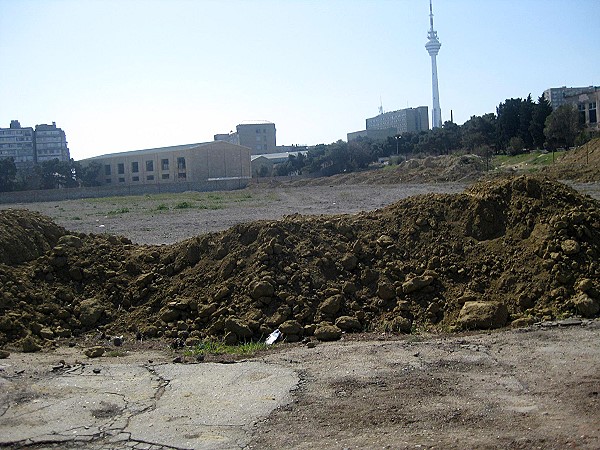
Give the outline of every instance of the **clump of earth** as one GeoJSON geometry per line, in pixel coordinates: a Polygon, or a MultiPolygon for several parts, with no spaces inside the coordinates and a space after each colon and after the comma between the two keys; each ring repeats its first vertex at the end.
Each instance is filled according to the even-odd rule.
{"type": "Polygon", "coordinates": [[[42,216],[25,210],[0,211],[0,345],[20,345],[32,351],[57,338],[68,338],[96,330],[108,333],[136,333],[142,336],[171,338],[191,346],[206,338],[223,339],[230,343],[262,339],[278,328],[291,343],[309,336],[324,340],[338,339],[343,332],[366,331],[413,332],[417,330],[454,330],[498,328],[572,316],[595,317],[600,311],[600,211],[598,202],[560,183],[539,177],[526,176],[477,183],[461,194],[431,194],[407,198],[383,209],[351,215],[319,216],[290,215],[275,221],[259,221],[237,225],[226,231],[202,235],[168,246],[133,245],[126,237],[72,233],[42,216]]]}

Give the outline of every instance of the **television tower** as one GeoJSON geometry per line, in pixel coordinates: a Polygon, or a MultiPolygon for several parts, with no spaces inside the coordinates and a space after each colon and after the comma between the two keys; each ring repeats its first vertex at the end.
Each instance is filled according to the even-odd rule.
{"type": "Polygon", "coordinates": [[[431,58],[432,70],[432,92],[433,96],[432,117],[432,128],[440,128],[442,124],[441,119],[441,110],[439,100],[437,65],[436,58],[440,48],[441,44],[438,39],[437,33],[434,29],[433,24],[432,0],[430,0],[430,29],[428,33],[428,41],[425,46],[431,58]]]}

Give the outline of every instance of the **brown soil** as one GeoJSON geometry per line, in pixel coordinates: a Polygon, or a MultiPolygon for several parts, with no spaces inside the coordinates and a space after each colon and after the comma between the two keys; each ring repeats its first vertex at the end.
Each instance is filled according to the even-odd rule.
{"type": "Polygon", "coordinates": [[[26,347],[98,329],[108,333],[126,332],[173,338],[191,344],[205,337],[223,337],[229,342],[261,338],[280,327],[289,342],[313,335],[323,339],[336,339],[342,331],[372,330],[410,332],[416,330],[502,327],[512,321],[522,324],[577,314],[591,317],[598,314],[600,216],[597,202],[557,182],[529,177],[478,183],[462,194],[433,194],[408,198],[380,210],[350,215],[308,217],[293,214],[280,220],[239,224],[226,231],[202,235],[168,246],[133,245],[127,238],[104,235],[72,234],[28,211],[3,211],[0,215],[1,236],[15,236],[10,248],[34,248],[17,259],[0,265],[0,343],[21,343],[26,347]]]}

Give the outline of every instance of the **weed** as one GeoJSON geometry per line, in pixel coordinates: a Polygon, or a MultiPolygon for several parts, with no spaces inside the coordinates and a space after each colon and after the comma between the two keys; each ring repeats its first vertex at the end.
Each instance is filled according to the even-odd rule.
{"type": "Polygon", "coordinates": [[[176,209],[186,209],[193,208],[193,206],[191,202],[186,201],[182,201],[178,203],[175,206],[176,209]]]}
{"type": "Polygon", "coordinates": [[[82,220],[82,218],[78,216],[75,216],[71,217],[71,220],[82,220]]]}
{"type": "Polygon", "coordinates": [[[124,350],[111,350],[106,353],[106,356],[111,357],[122,357],[127,355],[127,352],[124,350]]]}
{"type": "Polygon", "coordinates": [[[105,214],[110,215],[117,215],[124,214],[130,212],[129,208],[125,207],[114,210],[109,211],[105,214]]]}
{"type": "Polygon", "coordinates": [[[169,210],[169,208],[166,204],[162,203],[163,204],[159,204],[156,208],[157,211],[164,211],[169,210]]]}

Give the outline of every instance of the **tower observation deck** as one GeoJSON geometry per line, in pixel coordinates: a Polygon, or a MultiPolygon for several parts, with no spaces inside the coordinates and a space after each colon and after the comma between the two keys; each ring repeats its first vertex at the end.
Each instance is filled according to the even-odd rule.
{"type": "Polygon", "coordinates": [[[442,124],[441,119],[441,111],[439,99],[438,79],[437,70],[437,63],[436,58],[441,47],[441,44],[438,39],[437,33],[434,29],[433,22],[432,1],[430,0],[430,29],[428,33],[428,41],[425,46],[431,58],[432,70],[432,92],[433,96],[432,113],[432,128],[440,128],[442,124]]]}

